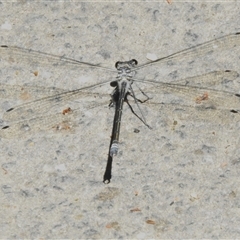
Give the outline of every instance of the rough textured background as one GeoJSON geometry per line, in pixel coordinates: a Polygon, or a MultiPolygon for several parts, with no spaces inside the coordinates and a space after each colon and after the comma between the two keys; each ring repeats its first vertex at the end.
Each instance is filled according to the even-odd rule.
{"type": "MultiPolygon", "coordinates": [[[[1,185],[0,200],[1,207],[0,218],[1,238],[179,238],[238,238],[240,233],[239,146],[239,126],[237,118],[196,120],[192,115],[178,116],[172,109],[142,107],[147,119],[153,130],[146,128],[125,106],[120,137],[120,151],[113,163],[113,177],[110,185],[103,185],[102,178],[105,168],[113,118],[113,109],[109,110],[107,101],[105,105],[82,112],[76,117],[74,127],[70,130],[55,132],[50,128],[33,134],[21,136],[10,139],[0,138],[1,185]],[[133,132],[135,128],[141,130],[138,134],[133,132]]],[[[239,31],[240,5],[237,1],[227,2],[196,3],[186,2],[168,4],[164,1],[160,3],[90,3],[70,2],[52,3],[48,2],[36,3],[22,1],[18,3],[0,3],[0,44],[14,45],[59,55],[64,55],[87,62],[97,63],[114,68],[115,61],[135,58],[141,63],[147,62],[146,55],[152,53],[161,57],[215,38],[239,31]]],[[[74,89],[115,77],[115,73],[109,74],[90,72],[76,68],[54,67],[47,64],[29,63],[26,59],[18,60],[0,56],[0,82],[21,85],[26,84],[67,89],[74,89]],[[37,70],[38,76],[33,75],[37,70]]],[[[171,81],[220,69],[232,69],[239,72],[239,48],[210,56],[203,57],[191,64],[182,62],[171,67],[165,65],[157,67],[153,75],[159,80],[171,81]]],[[[15,99],[1,99],[0,118],[6,109],[24,101],[25,98],[15,95],[15,99]]],[[[108,85],[102,88],[109,95],[112,90],[108,85]]],[[[29,94],[27,100],[39,97],[29,94]]],[[[81,100],[71,103],[82,106],[81,100]]],[[[63,110],[67,106],[58,106],[63,110]]]]}

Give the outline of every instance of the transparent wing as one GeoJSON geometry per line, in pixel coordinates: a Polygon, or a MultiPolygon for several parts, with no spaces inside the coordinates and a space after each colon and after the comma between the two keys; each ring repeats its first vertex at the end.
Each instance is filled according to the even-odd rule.
{"type": "Polygon", "coordinates": [[[101,88],[98,83],[97,90],[95,85],[84,88],[66,92],[66,90],[50,88],[24,86],[22,87],[18,86],[2,85],[0,87],[1,91],[0,97],[6,98],[13,98],[13,93],[15,94],[14,99],[20,96],[21,100],[25,100],[21,95],[30,96],[31,94],[40,96],[43,95],[46,97],[25,103],[9,109],[3,114],[3,120],[7,122],[5,126],[0,131],[0,137],[9,138],[16,136],[23,136],[29,133],[31,134],[37,131],[50,129],[57,130],[72,130],[72,128],[75,124],[77,117],[90,109],[109,104],[110,96],[107,94],[99,93],[99,88],[101,88]],[[73,101],[77,99],[80,101],[75,102],[73,101]],[[50,96],[46,96],[46,94],[51,94],[50,96]]]}
{"type": "Polygon", "coordinates": [[[75,66],[79,67],[88,68],[101,70],[113,72],[117,72],[113,69],[108,68],[101,66],[99,65],[101,64],[93,64],[84,62],[70,58],[63,56],[59,56],[52,54],[42,52],[29,49],[22,48],[17,46],[13,46],[1,45],[0,48],[0,57],[7,60],[11,62],[18,61],[22,62],[31,63],[31,64],[35,62],[37,63],[39,62],[44,65],[48,65],[59,66],[67,65],[67,67],[75,66]]]}
{"type": "Polygon", "coordinates": [[[8,110],[2,117],[6,124],[1,131],[0,136],[4,137],[23,136],[26,132],[33,133],[36,131],[48,129],[57,125],[57,129],[62,128],[67,128],[76,116],[76,113],[80,113],[103,104],[109,104],[110,96],[105,93],[109,92],[109,87],[103,90],[104,86],[114,78],[116,71],[96,64],[92,64],[65,57],[58,56],[28,49],[12,46],[0,46],[0,60],[2,75],[8,82],[8,78],[15,79],[24,85],[14,85],[0,84],[0,98],[7,99],[14,99],[26,102],[8,110]],[[29,76],[25,77],[24,72],[26,68],[32,71],[38,70],[38,67],[53,70],[53,78],[62,83],[61,88],[64,83],[73,79],[81,78],[83,75],[87,76],[87,81],[79,82],[83,86],[87,86],[80,89],[70,91],[59,88],[49,88],[38,85],[50,85],[51,80],[47,74],[46,83],[42,81],[44,78],[36,78],[30,79],[26,82],[32,86],[24,84],[29,76]],[[20,74],[14,74],[15,71],[20,69],[20,74]],[[90,80],[95,83],[92,86],[90,80]],[[9,68],[9,74],[7,71],[9,68]],[[69,77],[69,80],[65,80],[69,77]],[[70,111],[65,110],[70,109],[70,111]]]}
{"type": "Polygon", "coordinates": [[[101,107],[108,104],[108,101],[99,101],[92,103],[87,103],[82,107],[77,109],[73,109],[69,108],[68,109],[64,109],[60,112],[52,114],[46,112],[39,116],[34,117],[34,116],[30,117],[29,119],[25,119],[20,121],[10,122],[10,124],[0,129],[0,137],[6,138],[19,137],[23,137],[29,134],[33,134],[39,131],[51,130],[57,132],[63,131],[74,132],[75,128],[79,123],[76,122],[76,119],[86,111],[86,109],[89,110],[93,108],[101,107]]]}
{"type": "MultiPolygon", "coordinates": [[[[218,84],[221,88],[225,81],[231,82],[238,77],[238,73],[234,71],[216,71],[200,76],[193,77],[182,80],[175,83],[167,83],[163,82],[161,83],[154,81],[147,80],[142,83],[142,81],[135,79],[136,83],[138,81],[142,91],[148,95],[150,99],[144,103],[159,111],[160,107],[162,112],[164,108],[171,109],[171,112],[178,111],[180,108],[187,112],[189,118],[194,120],[198,119],[213,120],[218,122],[224,120],[219,117],[218,119],[216,116],[224,116],[227,122],[226,118],[231,119],[231,115],[235,114],[239,115],[240,107],[240,96],[238,93],[224,90],[214,89],[218,84]]],[[[139,90],[136,90],[137,99],[139,95],[139,90]]]]}
{"type": "MultiPolygon", "coordinates": [[[[188,86],[187,85],[199,87],[203,86],[212,88],[217,86],[222,87],[222,91],[225,86],[225,84],[230,82],[231,83],[235,83],[234,80],[239,76],[238,72],[230,70],[223,70],[219,71],[215,71],[211,72],[198,76],[191,77],[183,79],[176,81],[174,81],[174,83],[188,86]]],[[[234,86],[235,89],[234,90],[236,91],[237,86],[234,86]]]]}
{"type": "Polygon", "coordinates": [[[147,124],[151,126],[152,129],[156,129],[162,121],[167,121],[169,126],[171,125],[174,129],[175,122],[176,120],[176,125],[179,120],[183,125],[190,124],[194,128],[194,124],[203,124],[205,127],[210,126],[210,128],[214,126],[222,126],[223,128],[232,126],[237,124],[240,120],[240,116],[239,111],[235,113],[225,109],[220,109],[222,110],[217,109],[203,108],[200,107],[198,108],[187,105],[188,106],[178,104],[174,104],[168,103],[169,104],[159,103],[157,104],[152,102],[145,105],[144,109],[144,113],[147,112],[147,116],[145,115],[147,120],[147,124]]]}
{"type": "Polygon", "coordinates": [[[81,87],[93,84],[101,83],[114,78],[117,70],[104,67],[97,64],[86,63],[81,61],[65,57],[32,50],[13,46],[0,46],[0,63],[1,75],[4,76],[5,81],[9,83],[9,78],[13,82],[17,82],[21,84],[27,83],[27,79],[33,83],[38,85],[49,86],[55,83],[54,86],[65,88],[69,82],[73,84],[73,82],[78,83],[81,87]],[[34,74],[27,75],[32,72],[34,74]]]}
{"type": "Polygon", "coordinates": [[[66,90],[58,88],[52,87],[33,86],[21,85],[16,85],[0,84],[0,98],[5,99],[13,99],[28,100],[32,100],[48,96],[53,95],[59,94],[65,92],[66,90]]]}
{"type": "Polygon", "coordinates": [[[8,121],[19,121],[31,118],[35,118],[44,114],[49,111],[53,112],[54,107],[59,106],[63,108],[67,102],[71,102],[75,100],[82,100],[81,103],[84,107],[84,104],[90,101],[95,102],[97,97],[106,98],[110,98],[109,94],[98,93],[102,85],[109,83],[109,80],[101,85],[98,84],[75,90],[70,91],[56,90],[54,91],[56,92],[60,91],[60,93],[28,102],[7,110],[3,117],[3,120],[8,121]],[[94,93],[93,89],[97,90],[94,93]]]}
{"type": "Polygon", "coordinates": [[[163,57],[158,59],[154,61],[139,65],[140,66],[136,67],[137,72],[137,76],[139,76],[142,78],[147,74],[147,70],[149,72],[156,72],[157,66],[164,63],[171,61],[175,61],[180,63],[182,60],[187,61],[185,60],[191,59],[215,52],[221,53],[220,52],[222,51],[235,48],[234,47],[240,46],[240,33],[236,33],[228,35],[227,35],[223,37],[209,41],[182,51],[177,52],[166,57],[163,57]],[[148,67],[147,69],[145,68],[148,67]]]}

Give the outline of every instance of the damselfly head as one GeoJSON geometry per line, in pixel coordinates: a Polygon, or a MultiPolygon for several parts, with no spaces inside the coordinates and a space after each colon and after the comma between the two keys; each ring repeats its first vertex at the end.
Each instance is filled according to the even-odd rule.
{"type": "Polygon", "coordinates": [[[119,61],[115,63],[115,68],[119,70],[119,69],[124,68],[131,68],[135,67],[138,63],[137,60],[133,59],[132,60],[121,62],[123,61],[119,61]]]}
{"type": "Polygon", "coordinates": [[[118,72],[117,80],[118,79],[122,79],[123,77],[128,79],[133,77],[135,74],[134,68],[137,64],[137,61],[134,59],[133,59],[129,61],[119,62],[121,61],[116,62],[115,67],[117,68],[118,72]]]}

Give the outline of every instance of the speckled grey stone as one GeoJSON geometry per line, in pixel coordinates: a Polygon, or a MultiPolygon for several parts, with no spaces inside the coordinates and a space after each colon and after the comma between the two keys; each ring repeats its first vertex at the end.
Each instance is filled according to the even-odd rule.
{"type": "MultiPolygon", "coordinates": [[[[142,107],[147,120],[154,130],[147,129],[131,112],[126,105],[124,109],[119,152],[113,163],[113,177],[110,185],[103,185],[102,180],[106,164],[114,110],[108,108],[108,102],[101,106],[79,113],[71,130],[57,132],[50,128],[28,135],[8,139],[0,138],[1,187],[0,194],[0,219],[1,238],[16,239],[24,238],[65,239],[115,239],[219,238],[223,239],[240,238],[240,192],[239,127],[237,116],[226,123],[225,119],[215,122],[188,118],[180,109],[172,111],[160,107],[158,112],[148,107],[142,107]]],[[[115,61],[135,58],[141,63],[145,63],[148,52],[162,57],[195,45],[232,33],[239,32],[240,13],[240,5],[237,1],[227,2],[178,2],[173,0],[170,6],[165,0],[159,3],[143,2],[132,3],[124,2],[113,3],[107,2],[50,2],[34,3],[30,1],[21,1],[17,3],[4,2],[0,3],[0,45],[14,45],[18,46],[98,64],[114,68],[115,61]]],[[[33,61],[27,65],[25,59],[13,62],[13,59],[3,60],[0,55],[0,83],[19,85],[34,85],[68,90],[75,89],[101,81],[115,78],[115,73],[111,76],[82,70],[80,76],[76,66],[69,69],[58,67],[50,67],[46,63],[41,66],[33,61]]],[[[171,63],[159,66],[154,73],[149,72],[149,77],[172,81],[209,72],[215,70],[228,69],[240,72],[239,47],[235,49],[203,57],[191,62],[171,63]]],[[[16,99],[0,99],[0,120],[6,109],[24,102],[24,98],[16,99]]],[[[112,89],[108,86],[101,88],[109,95],[112,89]]],[[[82,105],[81,101],[76,100],[71,104],[82,105]]],[[[39,98],[41,91],[38,96],[30,95],[31,99],[39,98]]]]}

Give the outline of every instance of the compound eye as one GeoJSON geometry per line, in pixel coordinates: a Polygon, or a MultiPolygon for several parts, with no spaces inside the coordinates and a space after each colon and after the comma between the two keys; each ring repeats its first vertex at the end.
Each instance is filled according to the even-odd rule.
{"type": "Polygon", "coordinates": [[[137,60],[133,59],[130,61],[132,61],[132,65],[137,65],[138,64],[137,60]]]}
{"type": "Polygon", "coordinates": [[[120,62],[118,60],[115,64],[115,68],[118,69],[118,66],[120,62]]]}

